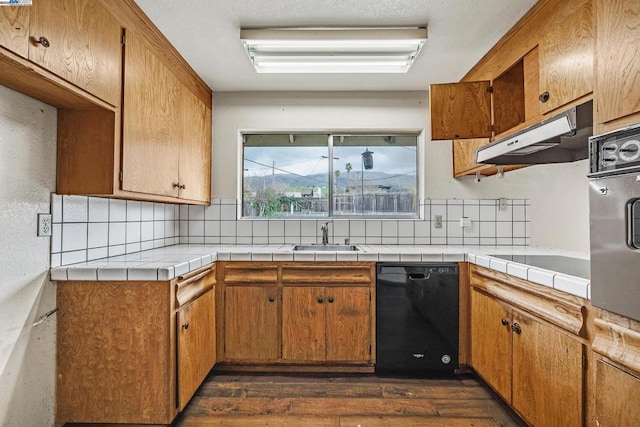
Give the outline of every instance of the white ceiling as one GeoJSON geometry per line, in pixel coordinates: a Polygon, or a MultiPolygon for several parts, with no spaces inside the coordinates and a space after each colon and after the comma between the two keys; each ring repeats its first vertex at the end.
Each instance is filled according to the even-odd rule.
{"type": "Polygon", "coordinates": [[[138,4],[196,71],[214,91],[278,91],[282,90],[347,91],[427,90],[430,83],[457,81],[535,4],[535,0],[273,0],[135,0],[138,4]],[[240,27],[334,26],[428,26],[428,39],[410,71],[402,74],[257,74],[244,51],[239,40],[240,27]]]}

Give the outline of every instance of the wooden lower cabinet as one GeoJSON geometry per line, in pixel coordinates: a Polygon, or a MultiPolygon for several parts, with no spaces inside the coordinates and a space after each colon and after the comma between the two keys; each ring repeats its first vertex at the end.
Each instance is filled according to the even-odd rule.
{"type": "Polygon", "coordinates": [[[471,343],[472,363],[475,370],[505,401],[511,401],[512,372],[511,363],[512,339],[509,326],[511,315],[510,309],[504,304],[497,300],[475,290],[471,291],[471,343]]]}
{"type": "Polygon", "coordinates": [[[210,289],[189,305],[177,312],[176,326],[177,336],[178,393],[180,411],[184,408],[216,362],[215,310],[215,289],[210,289]]]}
{"type": "Polygon", "coordinates": [[[248,360],[256,362],[265,362],[278,359],[280,355],[278,329],[278,310],[279,304],[278,289],[273,286],[227,286],[225,290],[224,326],[225,330],[224,339],[224,346],[225,360],[230,361],[248,360]]]}
{"type": "Polygon", "coordinates": [[[471,360],[473,369],[528,423],[535,426],[582,426],[584,417],[583,391],[584,375],[583,360],[585,340],[579,335],[583,329],[582,308],[586,301],[568,296],[566,301],[558,291],[546,291],[544,287],[480,267],[471,266],[471,360]]]}
{"type": "Polygon", "coordinates": [[[307,287],[283,287],[283,332],[282,355],[284,360],[314,362],[357,362],[368,363],[371,359],[371,316],[369,308],[371,295],[369,287],[307,287]]]}
{"type": "Polygon", "coordinates": [[[632,426],[637,425],[640,420],[640,407],[639,403],[640,389],[640,378],[637,376],[616,367],[601,359],[596,361],[596,402],[595,413],[596,425],[602,427],[632,426]]]}
{"type": "Polygon", "coordinates": [[[517,328],[513,335],[512,373],[513,377],[512,404],[515,410],[533,426],[581,426],[583,422],[583,346],[581,342],[567,333],[555,329],[539,319],[515,310],[513,317],[513,326],[517,328]]]}
{"type": "Polygon", "coordinates": [[[596,307],[593,311],[593,334],[591,372],[591,397],[590,402],[592,411],[588,427],[621,427],[640,425],[640,321],[625,317],[596,307]]]}
{"type": "Polygon", "coordinates": [[[56,357],[56,423],[145,424],[169,425],[186,404],[215,363],[215,268],[209,268],[190,274],[182,280],[137,282],[77,281],[58,282],[57,293],[58,307],[56,357]]]}
{"type": "Polygon", "coordinates": [[[221,369],[282,369],[288,365],[295,365],[297,370],[308,368],[313,370],[334,369],[364,369],[372,372],[374,360],[374,321],[375,263],[339,262],[316,263],[294,262],[219,262],[224,296],[223,338],[224,344],[221,369]]]}

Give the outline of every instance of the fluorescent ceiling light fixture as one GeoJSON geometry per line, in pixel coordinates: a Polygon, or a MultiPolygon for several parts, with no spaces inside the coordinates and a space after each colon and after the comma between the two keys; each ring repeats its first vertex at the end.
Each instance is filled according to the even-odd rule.
{"type": "Polygon", "coordinates": [[[384,28],[301,28],[241,29],[240,39],[249,57],[258,73],[407,73],[428,37],[426,27],[412,27],[408,28],[386,27],[384,28]]]}

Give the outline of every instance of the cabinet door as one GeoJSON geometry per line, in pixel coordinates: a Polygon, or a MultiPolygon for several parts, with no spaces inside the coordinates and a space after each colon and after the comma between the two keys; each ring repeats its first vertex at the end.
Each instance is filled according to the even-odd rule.
{"type": "Polygon", "coordinates": [[[467,139],[476,138],[487,138],[492,136],[491,127],[491,96],[489,90],[489,81],[480,81],[476,82],[466,82],[447,84],[438,84],[430,85],[431,140],[467,139]]]}
{"type": "Polygon", "coordinates": [[[597,20],[597,50],[598,54],[597,69],[597,104],[596,115],[597,123],[603,123],[635,113],[640,112],[640,59],[640,27],[638,23],[640,12],[640,0],[596,0],[597,20]]]}
{"type": "Polygon", "coordinates": [[[128,31],[126,35],[124,85],[124,98],[122,114],[122,165],[123,171],[122,190],[165,196],[178,197],[178,167],[182,116],[179,110],[181,97],[179,90],[180,86],[178,80],[136,33],[128,31]]]}
{"type": "Polygon", "coordinates": [[[33,2],[31,9],[29,54],[29,59],[65,79],[115,106],[120,105],[121,93],[120,89],[122,56],[121,35],[121,27],[117,20],[107,12],[99,1],[89,0],[38,0],[33,2]],[[48,46],[37,41],[42,37],[46,38],[48,46]]]}
{"type": "Polygon", "coordinates": [[[552,427],[561,426],[582,426],[583,387],[582,345],[578,340],[543,323],[527,315],[516,312],[513,318],[513,327],[519,326],[520,332],[513,332],[513,394],[512,405],[531,425],[552,427]]]}
{"type": "Polygon", "coordinates": [[[327,303],[326,308],[326,361],[349,361],[366,362],[370,361],[371,351],[371,334],[370,327],[371,323],[370,302],[370,287],[327,287],[325,290],[327,303]]]}
{"type": "Polygon", "coordinates": [[[582,6],[558,25],[553,27],[539,43],[540,79],[540,87],[541,95],[548,92],[548,100],[541,103],[541,112],[546,113],[593,91],[593,74],[594,34],[592,18],[592,7],[590,1],[586,1],[582,6]]]}
{"type": "Polygon", "coordinates": [[[179,182],[181,186],[179,197],[185,199],[210,202],[211,189],[210,187],[211,165],[211,112],[188,88],[182,88],[182,136],[179,155],[179,182]]]}
{"type": "Polygon", "coordinates": [[[596,413],[595,417],[597,426],[605,427],[632,426],[637,424],[640,419],[640,405],[638,405],[638,396],[640,396],[640,379],[608,364],[601,360],[596,361],[596,413]]]}
{"type": "Polygon", "coordinates": [[[324,361],[326,357],[326,343],[325,339],[326,317],[325,308],[327,304],[324,287],[284,287],[283,292],[283,310],[282,314],[283,324],[282,342],[283,348],[282,353],[283,359],[295,361],[324,361]]]}
{"type": "Polygon", "coordinates": [[[178,351],[177,355],[178,367],[178,386],[179,408],[183,409],[214,365],[216,353],[215,340],[215,292],[212,288],[193,302],[177,313],[177,335],[178,351]]]}
{"type": "Polygon", "coordinates": [[[492,298],[473,290],[471,294],[471,360],[474,370],[500,395],[508,402],[511,402],[512,389],[511,362],[511,347],[510,310],[492,298]]]}
{"type": "Polygon", "coordinates": [[[26,58],[28,55],[28,36],[30,12],[31,7],[19,6],[4,6],[0,8],[0,45],[26,58]]]}
{"type": "Polygon", "coordinates": [[[453,166],[454,178],[463,175],[470,170],[482,166],[475,162],[475,151],[479,148],[489,143],[491,141],[487,138],[483,138],[479,139],[453,140],[453,166]]]}
{"type": "Polygon", "coordinates": [[[279,359],[278,326],[278,291],[276,287],[228,286],[225,290],[225,311],[224,315],[225,323],[225,360],[232,361],[266,361],[279,359]]]}

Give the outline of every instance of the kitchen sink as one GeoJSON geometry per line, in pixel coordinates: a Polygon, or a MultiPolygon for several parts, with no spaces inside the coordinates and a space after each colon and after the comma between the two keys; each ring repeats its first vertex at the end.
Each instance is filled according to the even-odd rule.
{"type": "Polygon", "coordinates": [[[346,245],[328,244],[324,245],[320,244],[316,244],[314,245],[297,245],[293,247],[293,251],[360,251],[360,247],[353,245],[346,245]]]}

